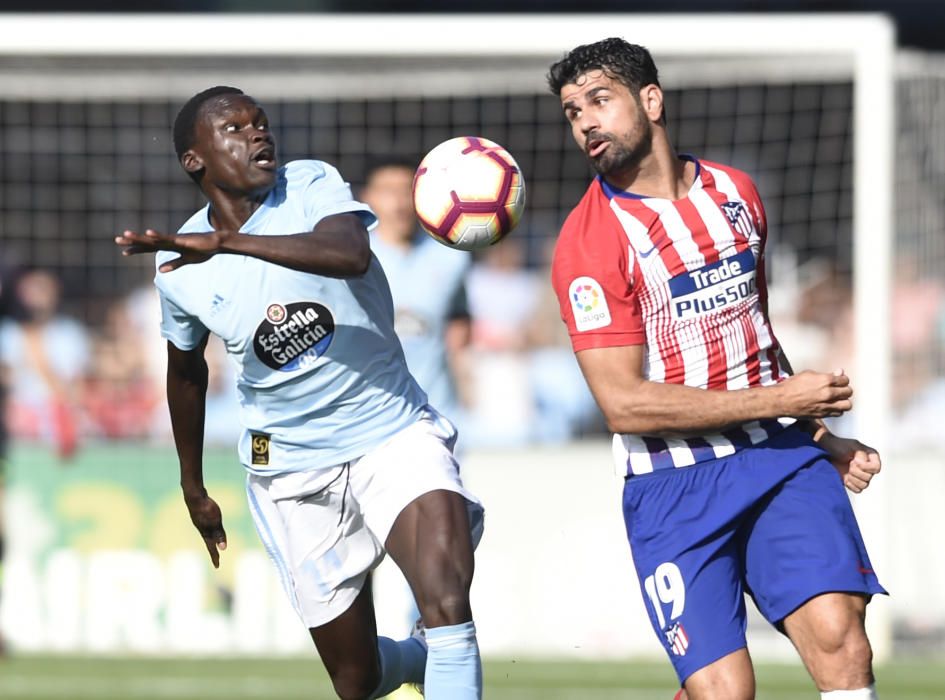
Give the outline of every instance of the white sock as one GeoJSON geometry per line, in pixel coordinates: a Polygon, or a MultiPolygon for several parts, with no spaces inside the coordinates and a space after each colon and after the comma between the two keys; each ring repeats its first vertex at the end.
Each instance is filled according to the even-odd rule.
{"type": "Polygon", "coordinates": [[[821,700],[878,700],[878,696],[875,688],[875,684],[871,684],[869,687],[853,690],[835,690],[821,693],[821,700]]]}

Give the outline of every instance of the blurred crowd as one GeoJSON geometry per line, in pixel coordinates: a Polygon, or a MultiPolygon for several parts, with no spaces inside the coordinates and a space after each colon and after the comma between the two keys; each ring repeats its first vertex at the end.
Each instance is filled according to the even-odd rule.
{"type": "MultiPolygon", "coordinates": [[[[401,163],[379,164],[360,193],[381,218],[372,244],[390,279],[397,326],[411,370],[437,406],[460,428],[460,448],[504,448],[561,442],[608,433],[577,366],[548,278],[553,239],[541,250],[525,250],[525,239],[513,236],[473,255],[439,246],[418,229],[409,198],[412,169],[401,163]]],[[[66,460],[88,441],[127,440],[169,442],[171,435],[164,394],[165,342],[160,336],[158,298],[151,282],[106,304],[94,326],[62,313],[63,289],[53,270],[32,268],[13,270],[0,268],[0,390],[6,394],[5,431],[15,440],[46,442],[66,460]]],[[[937,434],[936,417],[945,414],[945,286],[939,276],[919,275],[920,263],[903,255],[897,263],[889,330],[893,347],[892,396],[897,436],[919,445],[937,434]]],[[[826,261],[810,260],[801,265],[775,258],[769,299],[772,324],[795,370],[844,368],[855,371],[851,283],[826,261]]],[[[233,367],[218,340],[212,337],[206,353],[210,372],[205,434],[207,445],[233,445],[240,431],[233,367]]]]}
{"type": "MultiPolygon", "coordinates": [[[[170,429],[164,398],[165,342],[160,338],[158,300],[150,283],[107,305],[101,323],[93,327],[60,312],[62,289],[58,278],[46,269],[29,269],[5,278],[5,295],[16,301],[0,326],[0,355],[7,394],[6,425],[12,439],[47,442],[68,459],[83,442],[106,440],[170,441],[170,429]]],[[[478,254],[465,276],[470,333],[451,363],[458,398],[449,408],[449,416],[460,428],[464,448],[510,447],[560,442],[606,431],[573,356],[544,267],[529,267],[522,244],[511,238],[478,254]]],[[[903,273],[896,280],[891,331],[894,350],[893,402],[904,429],[918,436],[937,434],[929,422],[945,413],[945,380],[938,350],[945,346],[945,286],[940,282],[903,273]]],[[[852,303],[849,283],[824,269],[808,271],[804,288],[772,290],[772,323],[796,370],[807,368],[853,367],[852,303]]],[[[233,369],[220,343],[211,338],[207,353],[211,380],[208,394],[206,436],[208,444],[232,445],[239,432],[233,369]]]]}

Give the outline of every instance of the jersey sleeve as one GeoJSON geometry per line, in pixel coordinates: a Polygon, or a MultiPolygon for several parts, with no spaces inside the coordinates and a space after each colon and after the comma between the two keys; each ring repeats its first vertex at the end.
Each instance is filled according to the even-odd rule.
{"type": "Polygon", "coordinates": [[[159,282],[157,286],[161,311],[161,335],[179,349],[185,351],[191,350],[198,346],[209,331],[200,321],[197,317],[190,315],[173,300],[166,289],[159,282]]]}
{"type": "Polygon", "coordinates": [[[298,168],[302,181],[305,212],[306,220],[312,229],[320,221],[329,216],[346,213],[354,213],[359,217],[367,230],[372,231],[377,226],[377,218],[369,206],[354,199],[349,184],[344,181],[337,169],[326,163],[318,161],[300,161],[292,164],[298,168]]]}
{"type": "Polygon", "coordinates": [[[566,323],[574,352],[592,348],[638,345],[646,343],[639,303],[631,280],[633,269],[626,237],[609,208],[589,205],[583,200],[564,224],[556,247],[552,265],[552,284],[558,299],[562,320],[566,323]]]}

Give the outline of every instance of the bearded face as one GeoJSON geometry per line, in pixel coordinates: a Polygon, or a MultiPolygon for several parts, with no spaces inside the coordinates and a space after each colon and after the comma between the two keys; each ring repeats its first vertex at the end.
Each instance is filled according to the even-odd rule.
{"type": "Polygon", "coordinates": [[[632,128],[621,133],[593,131],[588,134],[584,150],[593,168],[598,174],[605,176],[628,172],[636,168],[645,157],[650,154],[652,146],[652,126],[637,102],[638,108],[635,115],[635,123],[632,128]],[[591,156],[593,149],[590,144],[598,145],[602,142],[609,144],[607,148],[602,149],[598,155],[591,156]]]}
{"type": "Polygon", "coordinates": [[[641,103],[639,95],[635,94],[625,85],[601,69],[582,74],[577,80],[562,87],[560,95],[565,115],[571,126],[574,139],[587,156],[594,169],[603,176],[611,176],[632,171],[650,154],[652,146],[653,127],[641,103]]]}

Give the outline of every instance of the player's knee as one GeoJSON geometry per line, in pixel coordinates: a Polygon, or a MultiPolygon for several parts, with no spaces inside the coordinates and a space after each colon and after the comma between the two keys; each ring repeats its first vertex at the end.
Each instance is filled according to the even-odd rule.
{"type": "Polygon", "coordinates": [[[698,678],[690,678],[686,683],[685,688],[687,700],[755,700],[756,689],[753,676],[743,674],[733,673],[731,674],[715,674],[698,678]]]}
{"type": "Polygon", "coordinates": [[[368,700],[373,697],[373,693],[380,683],[380,674],[379,669],[368,670],[354,667],[344,667],[331,674],[331,680],[336,694],[342,700],[368,700]]]}
{"type": "Polygon", "coordinates": [[[871,659],[872,654],[870,645],[861,620],[853,616],[827,617],[819,621],[814,637],[818,653],[827,656],[841,656],[858,659],[871,659]]]}
{"type": "Polygon", "coordinates": [[[868,638],[860,626],[850,628],[829,630],[829,634],[818,635],[816,653],[818,658],[812,659],[810,665],[818,685],[822,689],[854,689],[867,686],[872,680],[872,650],[868,638]]]}

